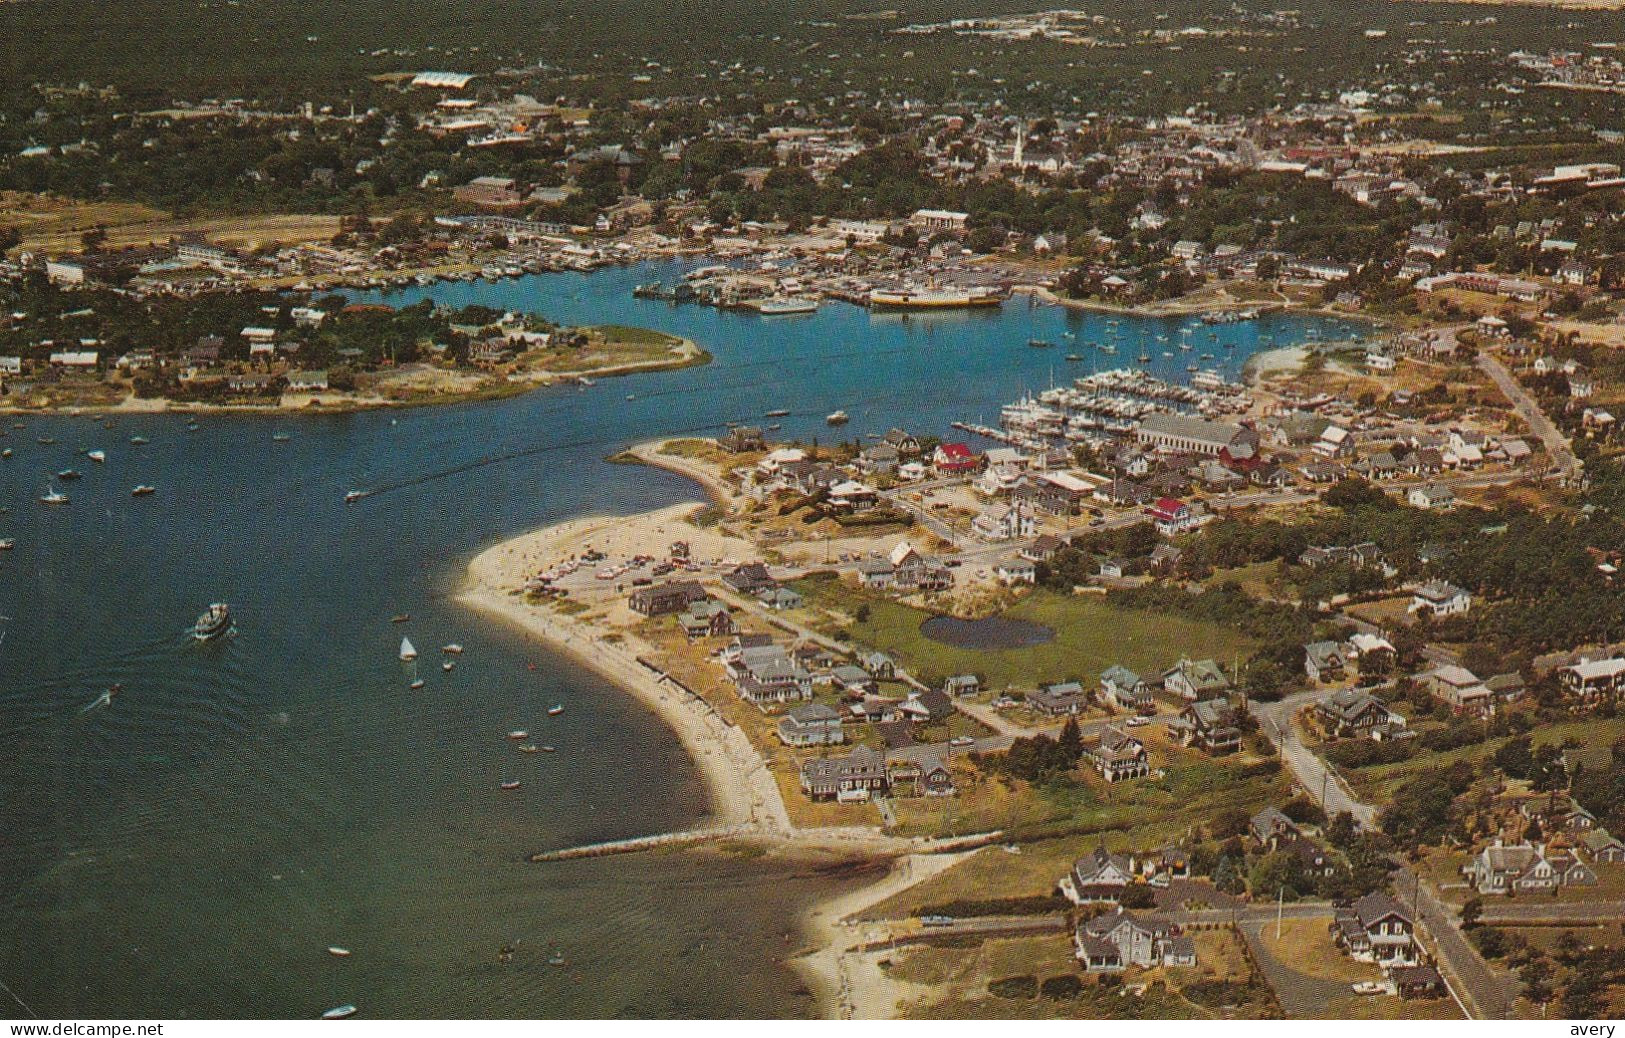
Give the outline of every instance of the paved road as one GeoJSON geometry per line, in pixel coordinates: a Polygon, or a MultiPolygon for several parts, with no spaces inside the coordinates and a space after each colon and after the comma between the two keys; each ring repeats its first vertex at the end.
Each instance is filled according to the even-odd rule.
{"type": "Polygon", "coordinates": [[[1477,356],[1477,365],[1497,386],[1512,404],[1515,411],[1541,440],[1558,471],[1567,478],[1578,477],[1582,471],[1582,465],[1576,457],[1568,440],[1545,413],[1535,399],[1517,380],[1502,362],[1487,351],[1480,351],[1477,356]]]}
{"type": "Polygon", "coordinates": [[[1251,703],[1250,710],[1259,722],[1260,728],[1276,746],[1283,760],[1308,795],[1330,815],[1348,812],[1361,828],[1373,828],[1376,823],[1377,809],[1358,801],[1336,773],[1304,744],[1290,723],[1290,719],[1298,709],[1325,694],[1317,689],[1289,695],[1276,703],[1251,703]]]}
{"type": "MultiPolygon", "coordinates": [[[[1504,1019],[1510,1001],[1503,985],[1461,933],[1455,913],[1444,905],[1408,868],[1401,868],[1396,875],[1395,888],[1433,939],[1441,970],[1451,982],[1453,991],[1474,1018],[1504,1019]]],[[[1312,691],[1299,693],[1272,704],[1254,704],[1252,709],[1263,731],[1269,736],[1301,786],[1330,814],[1347,810],[1364,829],[1375,826],[1377,809],[1358,801],[1322,760],[1303,745],[1288,720],[1297,709],[1322,693],[1312,691]]]]}
{"type": "Polygon", "coordinates": [[[1441,969],[1452,982],[1452,990],[1476,1019],[1506,1019],[1511,1001],[1505,986],[1465,938],[1458,926],[1455,911],[1439,900],[1427,885],[1419,882],[1417,875],[1407,867],[1401,867],[1395,875],[1394,885],[1401,901],[1410,907],[1433,940],[1441,969]]]}

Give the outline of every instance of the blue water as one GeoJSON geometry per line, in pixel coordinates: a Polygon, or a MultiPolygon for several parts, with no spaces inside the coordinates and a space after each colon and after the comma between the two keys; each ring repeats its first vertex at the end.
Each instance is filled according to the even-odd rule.
{"type": "MultiPolygon", "coordinates": [[[[16,456],[0,464],[0,535],[18,540],[0,568],[0,980],[41,1016],[310,1016],[347,1001],[373,1016],[797,1015],[809,1004],[781,959],[796,949],[795,913],[845,881],[801,864],[685,852],[535,867],[522,859],[533,850],[689,825],[704,811],[704,794],[682,749],[653,716],[605,683],[449,602],[472,554],[515,533],[583,514],[633,512],[700,496],[685,479],[602,460],[628,443],[790,408],[783,435],[831,436],[821,417],[839,407],[853,414],[843,438],[901,426],[941,434],[953,418],[992,421],[1009,398],[1077,373],[1061,356],[1106,333],[1105,319],[1017,301],[994,313],[883,317],[838,304],[804,317],[766,318],[631,299],[633,284],[677,275],[677,266],[647,266],[428,289],[434,299],[536,310],[560,322],[640,324],[693,338],[715,355],[715,364],[469,405],[313,417],[205,416],[194,433],[181,415],[119,416],[110,430],[87,418],[30,418],[0,439],[16,456]],[[214,644],[194,645],[186,631],[198,611],[221,598],[233,603],[239,633],[214,644]],[[424,651],[426,688],[413,693],[395,649],[404,632],[424,651]],[[36,502],[51,473],[71,465],[86,472],[57,509],[36,502]],[[521,758],[501,735],[516,726],[543,733],[560,753],[521,758]],[[456,640],[468,651],[455,673],[439,673],[433,648],[456,640]],[[126,687],[111,707],[84,710],[113,681],[126,687]],[[352,505],[341,500],[350,487],[393,487],[352,505]],[[324,955],[330,943],[354,949],[348,961],[324,955]],[[524,779],[521,794],[496,792],[506,778],[524,779]],[[157,496],[131,499],[136,483],[157,485],[157,496]],[[501,944],[518,945],[513,963],[495,961],[501,944]],[[105,466],[74,452],[105,448],[105,466]],[[556,945],[570,965],[545,964],[556,945]]],[[[1313,319],[1273,318],[1218,330],[1225,370],[1235,372],[1267,333],[1278,344],[1339,328],[1313,319]]],[[[1131,364],[1140,339],[1177,335],[1178,323],[1123,320],[1124,343],[1112,364],[1131,364]]],[[[1187,355],[1155,352],[1155,370],[1180,375],[1187,355]]]]}

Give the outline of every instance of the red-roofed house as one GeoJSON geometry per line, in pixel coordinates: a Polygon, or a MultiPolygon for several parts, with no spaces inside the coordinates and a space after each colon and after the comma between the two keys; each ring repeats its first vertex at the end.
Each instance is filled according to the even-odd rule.
{"type": "Polygon", "coordinates": [[[933,465],[940,474],[958,474],[976,471],[980,467],[981,459],[964,443],[945,443],[938,446],[933,453],[933,465]]]}
{"type": "Polygon", "coordinates": [[[1188,505],[1177,499],[1165,497],[1158,499],[1148,512],[1159,532],[1165,535],[1172,535],[1184,532],[1195,525],[1195,517],[1188,505]]]}

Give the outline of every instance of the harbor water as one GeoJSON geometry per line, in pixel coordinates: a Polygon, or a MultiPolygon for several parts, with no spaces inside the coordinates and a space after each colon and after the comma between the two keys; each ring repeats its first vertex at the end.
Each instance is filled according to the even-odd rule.
{"type": "MultiPolygon", "coordinates": [[[[335,415],[186,416],[31,417],[0,423],[13,456],[0,465],[0,536],[17,540],[0,565],[0,977],[6,1017],[307,1017],[351,1001],[367,1016],[802,1016],[812,1007],[783,959],[801,947],[794,920],[807,905],[855,880],[817,867],[688,850],[534,866],[532,852],[683,827],[702,821],[705,794],[683,750],[650,713],[608,684],[454,602],[468,559],[496,540],[579,515],[635,512],[701,496],[688,480],[604,459],[630,443],[676,433],[717,433],[726,421],[783,422],[782,436],[859,438],[897,425],[942,436],[954,420],[995,424],[1000,407],[1023,393],[1152,353],[1151,372],[1183,382],[1178,322],[1104,318],[1017,299],[994,311],[900,316],[835,303],[808,315],[765,317],[632,298],[634,284],[679,277],[679,265],[643,266],[424,288],[372,297],[399,304],[419,298],[536,311],[560,322],[641,325],[692,338],[714,355],[714,364],[464,405],[335,415]],[[190,637],[191,621],[212,601],[231,603],[236,633],[204,644],[190,637]],[[64,506],[38,503],[55,472],[79,468],[64,506]],[[558,753],[520,755],[504,734],[520,728],[558,753]],[[439,647],[456,641],[466,649],[455,671],[441,670],[439,647]],[[1108,358],[1084,345],[1116,334],[1120,352],[1108,358]],[[396,658],[403,634],[420,650],[415,666],[396,658]],[[832,432],[822,418],[841,408],[852,423],[832,432]],[[95,702],[115,682],[124,689],[108,705],[95,702]],[[348,489],[375,491],[346,505],[348,489]],[[105,465],[78,453],[100,447],[105,465]]],[[[1332,321],[1275,315],[1239,325],[1192,326],[1192,342],[1232,377],[1258,349],[1349,333],[1332,321]]]]}

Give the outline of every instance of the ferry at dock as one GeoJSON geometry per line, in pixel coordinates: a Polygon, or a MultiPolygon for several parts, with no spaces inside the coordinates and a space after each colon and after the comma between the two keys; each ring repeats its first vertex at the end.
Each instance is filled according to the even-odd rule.
{"type": "Polygon", "coordinates": [[[996,307],[1001,305],[1005,298],[1002,293],[981,289],[898,289],[892,290],[874,289],[869,293],[868,302],[872,307],[884,309],[923,309],[996,307]]]}

